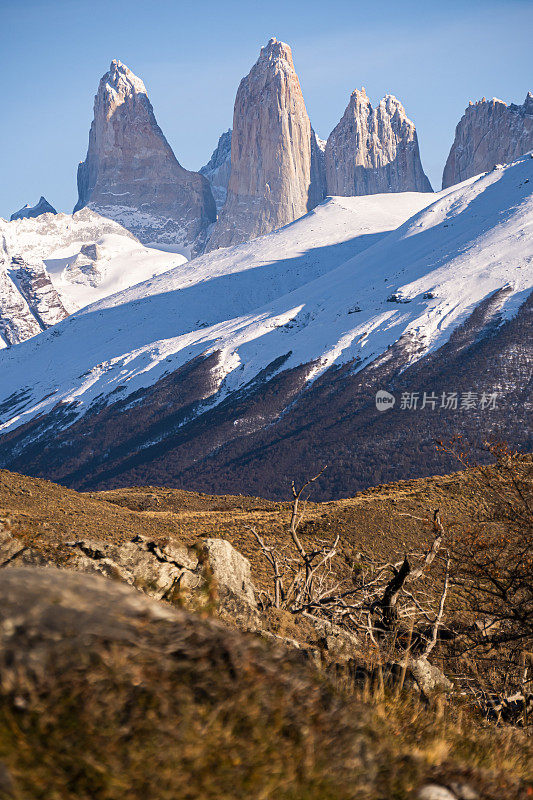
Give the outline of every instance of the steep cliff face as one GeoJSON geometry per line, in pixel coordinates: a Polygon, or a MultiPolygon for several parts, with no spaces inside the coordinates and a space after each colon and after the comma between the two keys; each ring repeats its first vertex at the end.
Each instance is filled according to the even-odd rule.
{"type": "Polygon", "coordinates": [[[180,165],[157,123],[143,82],[119,61],[114,60],[100,82],[94,105],[94,119],[91,125],[87,157],[78,167],[78,201],[75,211],[87,205],[102,215],[110,217],[130,230],[145,244],[157,243],[201,249],[206,229],[216,218],[215,204],[208,181],[198,173],[188,171],[180,165]]]}
{"type": "Polygon", "coordinates": [[[402,104],[393,95],[388,95],[373,109],[364,88],[353,92],[342,119],[329,136],[325,150],[325,166],[327,195],[351,196],[391,192],[418,191],[431,192],[431,186],[422,168],[415,125],[408,118],[402,104]]]}
{"type": "Polygon", "coordinates": [[[205,166],[200,169],[200,173],[206,177],[209,181],[216,205],[218,211],[222,208],[226,201],[231,169],[231,144],[232,132],[230,128],[220,136],[217,146],[212,155],[210,160],[205,166]]]}
{"type": "Polygon", "coordinates": [[[241,82],[236,97],[231,148],[231,175],[229,181],[227,200],[208,243],[208,250],[249,240],[283,226],[302,216],[324,198],[324,187],[320,180],[319,154],[315,135],[311,127],[289,46],[273,38],[261,50],[258,60],[248,75],[241,82]]]}
{"type": "Polygon", "coordinates": [[[533,94],[529,91],[523,105],[509,104],[495,98],[488,101],[484,98],[474,104],[470,103],[456,128],[455,139],[446,163],[443,175],[443,189],[489,170],[496,164],[511,163],[522,155],[533,149],[533,94]]]}
{"type": "Polygon", "coordinates": [[[39,202],[34,206],[26,205],[18,211],[12,214],[10,218],[11,221],[27,218],[33,218],[41,215],[47,213],[57,214],[56,209],[48,202],[44,196],[41,196],[39,202]]]}

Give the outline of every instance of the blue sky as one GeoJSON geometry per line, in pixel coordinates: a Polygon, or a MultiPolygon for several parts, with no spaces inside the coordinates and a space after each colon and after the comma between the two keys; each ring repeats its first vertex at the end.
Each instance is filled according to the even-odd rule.
{"type": "Polygon", "coordinates": [[[3,79],[3,111],[0,129],[0,216],[9,216],[14,210],[44,194],[58,210],[71,211],[76,199],[76,164],[85,157],[94,94],[99,80],[113,58],[119,58],[144,80],[157,118],[179,161],[188,169],[197,169],[208,160],[221,132],[231,126],[234,97],[239,82],[257,58],[260,46],[273,36],[290,43],[311,121],[319,136],[325,139],[342,115],[352,90],[364,84],[373,104],[389,91],[399,97],[417,126],[424,167],[434,187],[439,189],[443,166],[453,138],[454,129],[469,100],[495,96],[519,103],[533,86],[533,3],[529,0],[370,1],[350,0],[194,0],[90,0],[0,0],[0,73],[3,79]]]}

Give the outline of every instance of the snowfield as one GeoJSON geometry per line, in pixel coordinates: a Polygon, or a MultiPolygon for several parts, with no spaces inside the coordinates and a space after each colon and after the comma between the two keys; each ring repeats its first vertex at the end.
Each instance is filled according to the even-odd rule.
{"type": "Polygon", "coordinates": [[[10,222],[0,219],[0,255],[8,264],[13,256],[20,256],[28,263],[43,263],[66,310],[71,313],[93,302],[174,267],[185,262],[186,258],[180,254],[144,247],[127,229],[89,209],[83,209],[74,215],[58,214],[43,214],[36,218],[15,220],[10,222]],[[92,254],[89,250],[94,244],[96,248],[92,254]]]}
{"type": "MultiPolygon", "coordinates": [[[[306,363],[310,382],[331,365],[353,361],[355,370],[386,354],[387,348],[400,339],[405,343],[406,366],[447,341],[452,333],[483,300],[502,288],[499,313],[502,320],[514,315],[533,285],[533,159],[527,156],[507,167],[497,169],[437,194],[394,194],[349,198],[330,198],[299,221],[259,239],[197,258],[96,302],[30,340],[0,352],[0,421],[4,430],[16,427],[62,403],[77,402],[77,414],[83,414],[95,400],[112,402],[154,382],[198,355],[218,352],[213,404],[253,379],[276,360],[280,370],[306,363]]],[[[117,241],[106,233],[100,237],[102,251],[109,254],[108,261],[137,274],[143,259],[135,260],[135,240],[131,251],[111,256],[117,241]]],[[[60,292],[60,262],[70,259],[68,248],[78,244],[61,242],[46,263],[60,292]]],[[[153,270],[164,267],[162,254],[154,254],[153,270]]],[[[69,288],[73,306],[80,297],[69,288]]],[[[111,269],[106,288],[115,286],[111,269]]]]}

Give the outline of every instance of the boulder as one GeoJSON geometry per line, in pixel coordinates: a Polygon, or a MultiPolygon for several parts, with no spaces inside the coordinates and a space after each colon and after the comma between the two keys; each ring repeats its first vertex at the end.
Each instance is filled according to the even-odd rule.
{"type": "Polygon", "coordinates": [[[211,569],[218,588],[224,590],[228,590],[252,606],[256,606],[255,592],[251,577],[250,562],[243,556],[225,539],[204,539],[204,544],[211,569]]]}

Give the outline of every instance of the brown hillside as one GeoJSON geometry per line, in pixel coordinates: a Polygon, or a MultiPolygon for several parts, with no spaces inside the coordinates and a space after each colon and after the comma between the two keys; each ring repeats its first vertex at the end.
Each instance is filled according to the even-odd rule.
{"type": "MultiPolygon", "coordinates": [[[[31,547],[56,560],[67,563],[71,552],[63,543],[81,538],[91,538],[121,543],[139,534],[159,540],[171,539],[190,544],[204,537],[219,537],[227,539],[251,561],[253,577],[259,587],[264,586],[267,573],[247,526],[253,526],[270,541],[284,542],[290,513],[290,504],[243,496],[214,495],[153,487],[134,488],[84,494],[44,481],[1,470],[0,475],[0,515],[10,518],[12,531],[31,547]]],[[[452,531],[475,523],[485,503],[469,471],[401,482],[375,487],[346,500],[308,504],[302,535],[310,538],[330,539],[340,531],[342,555],[348,564],[359,550],[366,550],[386,559],[402,556],[405,550],[424,546],[431,535],[430,517],[435,509],[440,509],[444,525],[452,531]]],[[[531,477],[533,457],[527,455],[523,459],[524,473],[531,477]]]]}

